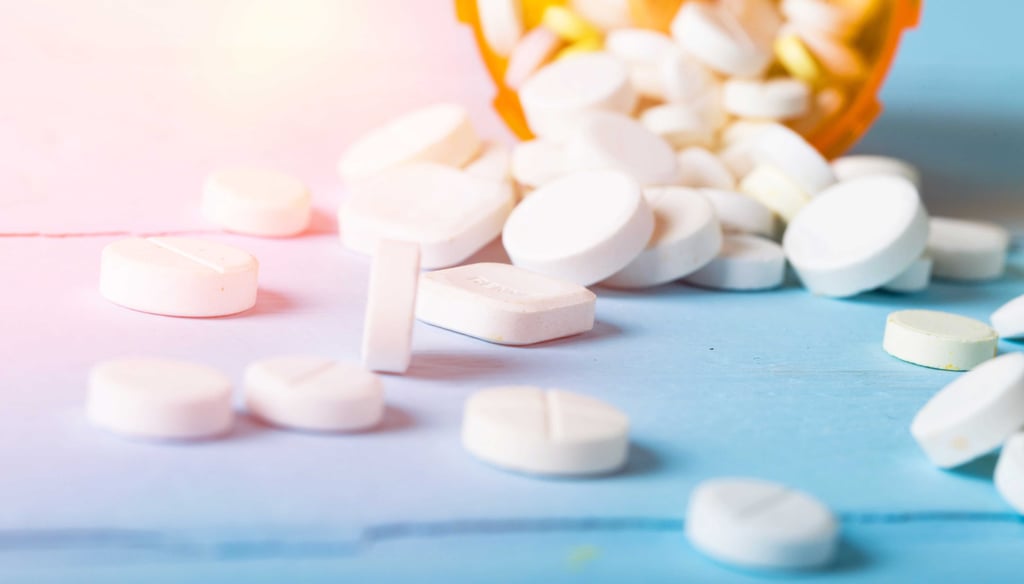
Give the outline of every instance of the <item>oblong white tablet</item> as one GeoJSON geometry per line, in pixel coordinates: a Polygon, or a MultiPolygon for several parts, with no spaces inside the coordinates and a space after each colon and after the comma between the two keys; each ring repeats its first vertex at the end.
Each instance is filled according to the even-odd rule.
{"type": "Polygon", "coordinates": [[[883,344],[885,350],[899,359],[930,368],[961,371],[970,369],[994,357],[997,351],[998,335],[991,327],[980,321],[951,313],[927,310],[904,310],[891,313],[887,318],[883,344]]]}
{"type": "Polygon", "coordinates": [[[773,212],[765,206],[747,195],[729,190],[709,189],[700,189],[701,193],[710,201],[716,212],[723,230],[759,235],[769,238],[774,237],[776,230],[776,220],[773,212]]]}
{"type": "Polygon", "coordinates": [[[911,426],[911,432],[930,460],[939,467],[950,468],[966,463],[995,449],[1024,426],[1024,353],[1011,353],[991,359],[959,377],[930,399],[916,415],[911,426]]]}
{"type": "Polygon", "coordinates": [[[777,126],[758,135],[752,154],[755,163],[772,165],[778,169],[810,196],[814,196],[836,182],[835,176],[827,160],[799,134],[783,126],[777,126]]]}
{"type": "Polygon", "coordinates": [[[1024,515],[1024,432],[1019,432],[1012,437],[1003,445],[994,475],[994,480],[997,490],[1008,504],[1020,514],[1024,515]]]}
{"type": "Polygon", "coordinates": [[[923,256],[916,260],[898,276],[883,286],[883,290],[900,293],[908,293],[919,292],[928,288],[931,280],[932,262],[931,257],[923,256]]]}
{"type": "Polygon", "coordinates": [[[778,288],[784,281],[786,260],[781,246],[771,240],[759,236],[743,234],[725,234],[720,254],[702,268],[683,279],[686,283],[711,289],[735,291],[754,291],[778,288]]]}
{"type": "Polygon", "coordinates": [[[787,175],[771,164],[757,164],[752,171],[743,178],[739,185],[739,191],[770,209],[786,222],[791,221],[811,200],[811,196],[787,175]]]}
{"type": "Polygon", "coordinates": [[[257,294],[258,262],[253,256],[240,249],[203,240],[181,237],[126,238],[109,244],[102,251],[100,277],[100,292],[107,299],[119,305],[139,311],[170,316],[203,317],[223,316],[244,311],[255,305],[257,294]]]}
{"type": "Polygon", "coordinates": [[[574,170],[589,170],[612,169],[629,174],[643,186],[674,184],[678,177],[678,167],[675,152],[670,144],[635,120],[625,115],[608,112],[593,112],[583,118],[578,128],[570,137],[566,145],[566,159],[570,168],[574,170]]]}
{"type": "Polygon", "coordinates": [[[411,357],[411,343],[420,265],[420,252],[417,244],[401,241],[381,240],[375,253],[369,279],[369,287],[362,342],[362,363],[365,368],[373,371],[403,373],[407,370],[411,357]]]}
{"type": "Polygon", "coordinates": [[[834,297],[846,297],[877,288],[896,278],[924,253],[928,236],[928,219],[916,189],[908,180],[899,177],[879,176],[858,179],[836,184],[820,194],[804,207],[789,224],[783,242],[787,257],[806,287],[814,293],[834,297]]]}
{"type": "Polygon", "coordinates": [[[671,23],[671,34],[688,52],[708,66],[722,74],[746,77],[757,77],[767,69],[772,60],[771,45],[767,44],[724,6],[700,0],[685,2],[671,23]]]}
{"type": "Polygon", "coordinates": [[[86,409],[89,420],[97,426],[116,433],[137,437],[159,439],[199,439],[222,435],[230,429],[233,419],[230,379],[215,369],[190,362],[150,358],[134,358],[101,362],[92,368],[89,375],[86,409]]]}
{"type": "Polygon", "coordinates": [[[627,416],[607,403],[587,396],[555,389],[548,390],[527,386],[512,386],[487,389],[476,392],[465,403],[462,431],[462,442],[465,449],[480,460],[498,467],[525,473],[547,475],[588,475],[608,473],[621,468],[627,460],[629,422],[627,416]]]}
{"type": "Polygon", "coordinates": [[[714,154],[704,148],[698,147],[689,147],[677,153],[678,173],[677,184],[688,187],[733,190],[736,186],[736,181],[729,168],[714,154]]]}
{"type": "Polygon", "coordinates": [[[350,182],[367,178],[382,171],[401,165],[417,162],[432,162],[453,166],[462,166],[473,158],[480,149],[481,143],[474,129],[466,109],[456,104],[437,104],[408,113],[362,136],[349,146],[339,163],[339,171],[343,179],[350,182]]]}
{"type": "Polygon", "coordinates": [[[416,313],[418,319],[429,324],[494,343],[509,345],[527,345],[578,334],[593,329],[596,296],[585,287],[566,281],[535,273],[513,265],[493,263],[478,263],[426,273],[420,276],[416,313]]]}
{"type": "Polygon", "coordinates": [[[502,57],[507,57],[523,34],[522,9],[520,0],[476,0],[481,31],[485,40],[492,51],[502,57]]]}
{"type": "Polygon", "coordinates": [[[339,228],[341,240],[347,248],[366,254],[373,254],[380,239],[391,239],[416,243],[420,248],[422,266],[427,269],[451,266],[466,259],[499,235],[515,201],[514,189],[508,182],[479,179],[460,170],[436,164],[423,163],[407,165],[387,171],[353,186],[339,211],[339,228]]]}
{"type": "Polygon", "coordinates": [[[810,87],[805,83],[793,78],[779,78],[763,80],[735,78],[726,81],[723,87],[723,103],[726,111],[734,115],[747,118],[770,120],[780,120],[796,118],[807,112],[809,108],[811,93],[810,87]]]}
{"type": "Polygon", "coordinates": [[[503,236],[504,247],[514,264],[539,273],[568,280],[584,286],[603,280],[626,266],[644,249],[654,230],[653,212],[647,204],[638,183],[626,174],[611,170],[577,172],[554,181],[538,189],[515,208],[505,225],[503,236]]]}
{"type": "Polygon", "coordinates": [[[568,165],[566,160],[565,149],[563,144],[541,139],[535,139],[517,143],[513,148],[511,159],[511,170],[513,178],[522,186],[531,189],[537,188],[567,173],[568,165]]]}
{"type": "Polygon", "coordinates": [[[708,147],[714,143],[716,130],[714,125],[703,109],[680,103],[669,103],[658,105],[645,109],[640,117],[641,123],[650,131],[659,136],[676,148],[684,148],[692,146],[701,146],[708,147]]]}
{"type": "Polygon", "coordinates": [[[570,59],[560,59],[544,67],[523,84],[519,92],[520,101],[531,130],[539,137],[560,141],[565,139],[576,130],[584,115],[596,111],[611,111],[629,115],[634,108],[636,95],[630,82],[628,69],[621,61],[606,53],[597,53],[578,55],[570,59]]]}
{"type": "Polygon", "coordinates": [[[933,216],[930,220],[930,231],[928,241],[928,252],[934,259],[933,275],[938,278],[973,281],[994,279],[1003,275],[1005,269],[1006,255],[1010,240],[1009,232],[1001,226],[986,222],[933,216]]]}
{"type": "Polygon", "coordinates": [[[884,175],[892,175],[901,176],[912,182],[920,189],[921,185],[920,173],[915,166],[905,161],[891,157],[872,155],[849,155],[835,159],[831,164],[834,172],[838,180],[844,181],[867,176],[884,175]]]}
{"type": "Polygon", "coordinates": [[[701,552],[714,559],[746,568],[791,570],[820,568],[832,562],[838,546],[839,524],[831,510],[812,496],[777,483],[747,478],[722,478],[700,482],[690,497],[685,524],[686,535],[691,544],[701,552]]]}
{"type": "Polygon", "coordinates": [[[207,178],[203,186],[202,211],[206,219],[229,231],[251,235],[274,237],[285,237],[299,234],[308,227],[311,215],[311,194],[301,181],[286,174],[270,170],[250,168],[239,168],[215,172],[207,178]]]}
{"type": "Polygon", "coordinates": [[[619,288],[642,288],[655,286],[679,279],[701,268],[717,256],[722,246],[722,232],[713,205],[697,190],[679,187],[653,187],[644,190],[644,194],[648,204],[654,212],[655,229],[645,249],[623,269],[601,283],[605,286],[619,288]]]}
{"type": "Polygon", "coordinates": [[[1024,337],[1024,294],[1003,305],[992,314],[990,320],[993,327],[1002,338],[1017,338],[1024,337]]]}
{"type": "Polygon", "coordinates": [[[345,432],[363,430],[374,426],[381,420],[384,410],[383,388],[379,377],[357,365],[313,356],[284,356],[253,362],[245,369],[245,399],[247,411],[272,425],[302,430],[328,432],[345,432]]]}

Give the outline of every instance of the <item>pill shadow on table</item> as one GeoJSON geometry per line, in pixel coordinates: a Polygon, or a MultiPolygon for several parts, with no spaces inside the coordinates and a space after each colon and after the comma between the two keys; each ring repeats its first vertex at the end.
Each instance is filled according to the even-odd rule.
{"type": "Polygon", "coordinates": [[[506,372],[513,366],[512,362],[489,354],[461,352],[427,351],[418,351],[413,354],[410,369],[405,373],[405,377],[429,380],[454,380],[470,378],[491,376],[500,372],[506,372]]]}
{"type": "Polygon", "coordinates": [[[999,457],[998,454],[993,452],[978,458],[968,463],[952,469],[948,471],[952,474],[989,483],[993,480],[996,465],[999,457]]]}
{"type": "Polygon", "coordinates": [[[240,313],[218,317],[223,319],[244,318],[250,318],[260,316],[285,313],[294,308],[295,302],[286,295],[273,289],[259,288],[255,305],[249,309],[240,313]]]}

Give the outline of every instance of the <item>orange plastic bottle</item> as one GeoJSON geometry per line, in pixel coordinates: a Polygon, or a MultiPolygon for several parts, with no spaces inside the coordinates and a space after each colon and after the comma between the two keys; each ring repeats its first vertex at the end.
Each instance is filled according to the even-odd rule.
{"type": "MultiPolygon", "coordinates": [[[[857,42],[869,66],[868,76],[851,96],[843,111],[806,137],[823,153],[830,158],[841,155],[864,135],[882,111],[879,94],[899,45],[903,32],[918,23],[922,0],[882,0],[881,5],[857,42]]],[[[490,50],[483,38],[477,10],[477,0],[454,0],[458,18],[472,27],[478,48],[497,91],[493,104],[499,114],[514,133],[521,138],[528,139],[532,134],[525,120],[516,92],[505,85],[503,79],[506,60],[490,50]]],[[[668,18],[684,0],[630,0],[632,20],[639,26],[664,29],[668,18]]],[[[529,29],[537,25],[545,8],[553,4],[564,4],[566,0],[524,0],[524,23],[529,29]]]]}

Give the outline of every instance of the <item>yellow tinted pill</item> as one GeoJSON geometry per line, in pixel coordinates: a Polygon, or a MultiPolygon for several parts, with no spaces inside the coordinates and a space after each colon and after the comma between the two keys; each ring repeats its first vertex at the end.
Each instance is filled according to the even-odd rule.
{"type": "Polygon", "coordinates": [[[799,37],[793,33],[779,35],[774,44],[774,51],[778,60],[789,74],[815,88],[823,86],[826,81],[826,74],[819,62],[799,37]]]}
{"type": "Polygon", "coordinates": [[[574,12],[562,6],[552,5],[547,8],[543,15],[541,24],[554,32],[564,39],[571,42],[581,41],[591,37],[600,37],[600,32],[590,24],[574,12]]]}
{"type": "Polygon", "coordinates": [[[594,36],[585,38],[575,42],[559,51],[556,55],[555,59],[560,59],[575,55],[599,51],[602,47],[602,43],[599,37],[594,36]]]}

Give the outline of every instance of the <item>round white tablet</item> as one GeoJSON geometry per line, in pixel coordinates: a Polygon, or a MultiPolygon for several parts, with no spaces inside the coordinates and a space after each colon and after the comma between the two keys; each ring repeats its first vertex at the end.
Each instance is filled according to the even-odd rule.
{"type": "Polygon", "coordinates": [[[230,429],[233,419],[230,379],[215,369],[189,362],[148,358],[110,360],[97,364],[90,370],[86,409],[88,417],[93,424],[116,433],[137,437],[159,439],[200,439],[224,434],[230,429]]]}
{"type": "Polygon", "coordinates": [[[565,279],[585,286],[601,281],[625,267],[644,249],[654,230],[654,217],[636,180],[621,172],[606,170],[573,173],[537,189],[514,210],[505,225],[503,236],[504,246],[513,264],[540,273],[565,279]]]}
{"type": "Polygon", "coordinates": [[[696,190],[678,187],[655,187],[645,189],[644,194],[648,204],[654,212],[655,222],[654,232],[645,249],[623,269],[601,283],[605,286],[619,288],[641,288],[655,286],[677,280],[699,269],[716,257],[722,246],[722,232],[713,207],[707,199],[696,190]]]}
{"type": "Polygon", "coordinates": [[[523,34],[522,9],[520,0],[476,0],[477,8],[481,31],[485,40],[492,51],[501,57],[507,57],[523,34]]]}
{"type": "Polygon", "coordinates": [[[741,193],[728,190],[708,189],[701,189],[701,193],[705,195],[714,207],[723,230],[759,235],[770,238],[774,237],[776,230],[776,220],[772,211],[762,204],[752,198],[741,193]]]}
{"type": "Polygon", "coordinates": [[[307,228],[311,214],[311,196],[307,188],[298,179],[276,171],[240,168],[216,172],[208,177],[203,187],[202,212],[206,219],[229,231],[258,236],[285,237],[299,234],[307,228]]]}
{"type": "Polygon", "coordinates": [[[919,292],[924,290],[930,285],[932,266],[932,261],[930,257],[926,256],[922,256],[916,260],[898,276],[884,285],[883,289],[890,292],[905,293],[919,292]]]}
{"type": "Polygon", "coordinates": [[[353,181],[364,179],[387,169],[414,162],[434,162],[445,165],[462,166],[473,158],[479,150],[481,144],[465,108],[454,104],[437,104],[409,113],[365,134],[349,146],[339,163],[339,172],[344,180],[353,181]]]}
{"type": "Polygon", "coordinates": [[[650,131],[659,136],[676,148],[684,148],[692,146],[701,146],[708,147],[714,143],[716,130],[714,126],[703,109],[680,103],[669,103],[658,105],[645,109],[640,117],[641,123],[650,131]]]}
{"type": "Polygon", "coordinates": [[[511,159],[511,170],[513,178],[522,186],[531,189],[537,188],[565,174],[568,166],[566,159],[564,145],[541,139],[535,139],[518,143],[513,147],[511,159]]]}
{"type": "Polygon", "coordinates": [[[752,155],[756,163],[768,164],[777,168],[799,186],[807,194],[813,196],[836,182],[835,176],[827,160],[799,134],[783,126],[777,126],[758,135],[752,155]]]}
{"type": "Polygon", "coordinates": [[[624,466],[627,459],[629,422],[627,416],[607,403],[587,396],[555,389],[547,390],[526,386],[489,388],[475,393],[465,403],[461,440],[465,449],[479,459],[494,466],[524,473],[548,475],[592,475],[612,472],[624,466]]]}
{"type": "Polygon", "coordinates": [[[670,144],[635,120],[625,115],[607,112],[595,112],[586,116],[566,144],[566,158],[569,166],[574,170],[615,169],[630,175],[643,186],[674,184],[679,174],[675,152],[670,144]]]}
{"type": "Polygon", "coordinates": [[[934,263],[933,273],[934,277],[972,281],[993,279],[1002,276],[1005,270],[1006,254],[1010,241],[1009,232],[1004,228],[993,223],[933,216],[930,220],[930,231],[928,241],[928,253],[933,257],[934,263]]]}
{"type": "Polygon", "coordinates": [[[697,188],[706,188],[730,190],[736,187],[736,181],[728,167],[714,154],[704,148],[698,147],[689,147],[677,153],[677,161],[679,169],[677,183],[682,186],[697,188]]]}
{"type": "Polygon", "coordinates": [[[839,528],[837,519],[828,507],[810,495],[776,483],[751,478],[721,478],[700,482],[690,497],[685,524],[686,535],[691,544],[701,552],[716,560],[746,568],[790,570],[820,568],[832,562],[838,546],[839,528]]]}
{"type": "Polygon", "coordinates": [[[380,240],[375,254],[370,274],[362,344],[362,365],[369,370],[396,373],[403,373],[407,370],[411,356],[411,345],[420,263],[420,253],[417,244],[400,241],[380,240]]]}
{"type": "Polygon", "coordinates": [[[723,74],[744,77],[757,77],[767,69],[772,60],[771,45],[767,45],[724,6],[703,1],[691,1],[683,4],[671,24],[672,35],[688,52],[711,68],[723,74]]]}
{"type": "Polygon", "coordinates": [[[911,432],[930,460],[939,467],[950,468],[966,463],[997,448],[1012,435],[1024,427],[1024,353],[1011,353],[990,360],[959,377],[930,399],[916,415],[911,426],[911,432]]]}
{"type": "Polygon", "coordinates": [[[677,51],[677,46],[669,36],[653,30],[633,28],[626,28],[610,31],[605,39],[604,46],[607,52],[623,61],[629,67],[631,81],[638,94],[659,99],[663,98],[665,93],[660,71],[660,65],[665,58],[677,51]]]}
{"type": "Polygon", "coordinates": [[[844,181],[867,176],[886,175],[902,176],[913,183],[920,189],[921,185],[921,179],[920,174],[916,167],[905,161],[891,157],[871,155],[848,155],[834,160],[831,164],[834,172],[838,180],[844,181]]]}
{"type": "Polygon", "coordinates": [[[341,240],[347,248],[366,254],[373,254],[380,239],[391,239],[416,243],[420,246],[422,267],[429,269],[454,265],[469,257],[499,235],[515,201],[514,188],[506,181],[496,181],[476,178],[460,170],[436,164],[423,163],[408,165],[390,170],[353,186],[339,211],[339,229],[341,240]]]}
{"type": "Polygon", "coordinates": [[[273,425],[302,430],[329,432],[342,432],[362,430],[372,427],[381,420],[384,410],[383,388],[379,377],[355,364],[337,362],[326,358],[310,356],[283,356],[250,363],[245,372],[245,399],[248,412],[273,425]]]}
{"type": "Polygon", "coordinates": [[[725,82],[723,89],[723,103],[727,112],[740,117],[771,120],[781,120],[799,117],[808,111],[811,93],[809,86],[801,81],[791,78],[779,78],[764,80],[734,78],[725,82]]]}
{"type": "Polygon", "coordinates": [[[725,234],[720,254],[703,267],[685,278],[685,283],[712,289],[735,291],[754,291],[778,288],[784,281],[786,260],[782,248],[774,241],[753,235],[739,234],[725,234]]]}
{"type": "Polygon", "coordinates": [[[994,357],[997,351],[998,333],[981,321],[950,313],[927,310],[904,310],[891,313],[887,318],[883,344],[885,350],[892,355],[905,361],[931,368],[962,371],[970,369],[994,357]]]}
{"type": "Polygon", "coordinates": [[[126,238],[109,244],[102,251],[100,277],[100,292],[108,301],[139,311],[170,316],[207,317],[228,315],[244,311],[255,305],[257,294],[258,261],[253,256],[237,248],[198,239],[179,237],[126,238]]]}
{"type": "Polygon", "coordinates": [[[898,177],[881,176],[863,178],[834,185],[814,198],[790,223],[784,237],[786,255],[807,288],[814,293],[834,297],[846,297],[877,288],[896,278],[924,253],[928,235],[928,219],[916,189],[908,180],[898,177]]]}
{"type": "Polygon", "coordinates": [[[1020,432],[1011,437],[1003,446],[995,471],[994,478],[995,485],[998,491],[1008,504],[1020,514],[1024,515],[1024,432],[1020,432]]]}
{"type": "Polygon", "coordinates": [[[560,141],[565,139],[576,130],[584,115],[596,111],[609,111],[628,114],[633,111],[636,99],[626,66],[620,61],[607,53],[598,52],[558,60],[544,67],[523,84],[519,92],[520,101],[531,130],[539,137],[560,141]]]}
{"type": "Polygon", "coordinates": [[[810,202],[811,198],[804,190],[787,175],[771,164],[758,164],[752,171],[743,178],[739,185],[739,190],[770,209],[785,221],[790,221],[810,202]]]}
{"type": "Polygon", "coordinates": [[[992,314],[990,319],[993,327],[1002,338],[1017,338],[1024,337],[1024,294],[1003,305],[992,314]]]}

